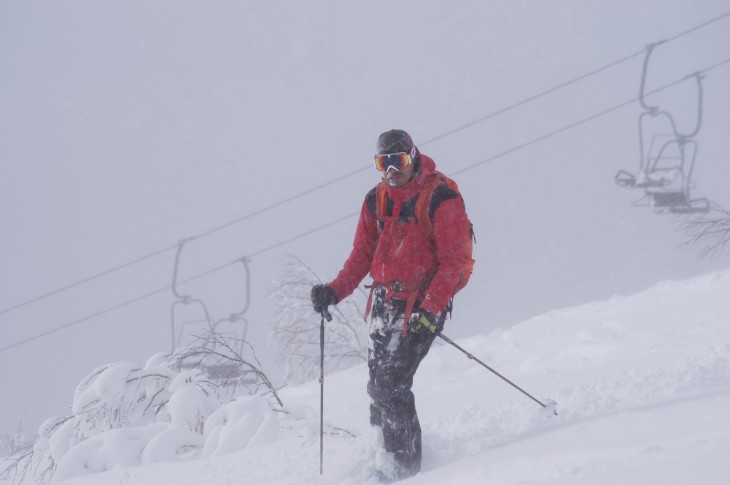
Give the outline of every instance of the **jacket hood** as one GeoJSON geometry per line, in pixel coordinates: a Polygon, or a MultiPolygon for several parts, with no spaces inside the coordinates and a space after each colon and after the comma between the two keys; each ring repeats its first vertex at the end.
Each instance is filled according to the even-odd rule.
{"type": "Polygon", "coordinates": [[[420,169],[419,177],[428,177],[432,175],[436,172],[436,165],[433,159],[425,155],[419,153],[420,163],[421,166],[420,169]]]}

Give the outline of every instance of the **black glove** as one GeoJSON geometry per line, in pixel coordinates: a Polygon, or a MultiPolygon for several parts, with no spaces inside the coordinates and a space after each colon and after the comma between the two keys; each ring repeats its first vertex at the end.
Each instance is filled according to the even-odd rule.
{"type": "Polygon", "coordinates": [[[422,332],[432,333],[433,334],[437,333],[441,330],[438,326],[439,317],[431,312],[426,310],[420,310],[411,316],[409,324],[410,332],[414,334],[422,332]]]}
{"type": "Polygon", "coordinates": [[[315,313],[321,313],[327,310],[328,306],[336,304],[339,301],[335,291],[331,286],[323,284],[312,286],[311,295],[311,299],[315,313]]]}

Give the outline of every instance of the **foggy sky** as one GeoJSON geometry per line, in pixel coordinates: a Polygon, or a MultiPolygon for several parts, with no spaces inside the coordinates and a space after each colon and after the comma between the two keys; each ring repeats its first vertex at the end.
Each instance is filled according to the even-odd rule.
{"type": "MultiPolygon", "coordinates": [[[[459,337],[488,332],[549,310],[638,291],[662,280],[684,278],[729,265],[730,258],[703,260],[676,247],[682,242],[671,218],[629,205],[641,195],[621,190],[612,183],[617,169],[635,171],[638,164],[638,102],[486,163],[481,162],[637,96],[643,58],[639,56],[566,88],[431,143],[427,141],[730,11],[727,0],[637,1],[436,1],[200,2],[167,0],[149,3],[88,0],[53,2],[0,2],[0,197],[3,236],[0,240],[0,310],[203,233],[370,164],[378,134],[392,128],[405,128],[445,174],[455,173],[477,233],[475,275],[459,296],[447,333],[459,337]]],[[[262,250],[358,211],[366,192],[379,180],[375,170],[364,170],[297,200],[188,243],[180,261],[180,276],[190,276],[251,254],[251,306],[248,312],[249,334],[265,364],[270,363],[266,340],[272,305],[267,296],[285,254],[296,254],[326,280],[334,277],[350,250],[356,219],[350,218],[266,252],[262,250]]],[[[0,434],[11,433],[22,417],[32,433],[44,417],[67,414],[75,384],[96,366],[125,359],[142,365],[152,353],[170,350],[170,291],[61,330],[0,354],[0,434]]],[[[0,347],[7,346],[170,285],[174,266],[174,249],[86,284],[0,316],[0,347]]],[[[694,192],[729,207],[730,65],[708,72],[694,192]]],[[[656,48],[647,83],[656,88],[728,58],[728,18],[656,48]]],[[[186,293],[206,299],[215,319],[243,309],[246,287],[242,265],[233,265],[182,287],[186,293]]],[[[690,81],[651,98],[672,110],[682,128],[693,125],[696,114],[695,87],[690,81]]]]}

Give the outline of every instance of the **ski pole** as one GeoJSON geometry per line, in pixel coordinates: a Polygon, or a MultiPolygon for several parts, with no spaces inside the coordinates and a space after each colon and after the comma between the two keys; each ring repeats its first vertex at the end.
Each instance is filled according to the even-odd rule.
{"type": "Polygon", "coordinates": [[[321,389],[320,398],[320,475],[323,474],[323,434],[324,421],[323,417],[324,403],[324,354],[325,332],[325,328],[324,323],[326,318],[328,322],[332,320],[332,317],[326,308],[321,313],[320,338],[320,347],[321,351],[320,360],[320,378],[319,380],[321,389]]]}
{"type": "Polygon", "coordinates": [[[495,370],[458,345],[451,339],[442,333],[437,333],[437,336],[464,353],[469,359],[474,360],[481,365],[512,386],[518,390],[548,411],[552,411],[552,414],[557,415],[554,402],[546,404],[537,399],[518,386],[495,370]]]}

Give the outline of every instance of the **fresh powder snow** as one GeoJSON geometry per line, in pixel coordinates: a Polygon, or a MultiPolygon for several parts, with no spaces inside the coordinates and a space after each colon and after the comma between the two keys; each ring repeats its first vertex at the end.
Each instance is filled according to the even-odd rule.
{"type": "MultiPolygon", "coordinates": [[[[614,485],[618,484],[717,485],[730,483],[730,275],[730,271],[720,271],[685,281],[663,282],[640,293],[549,312],[511,328],[459,340],[458,344],[541,400],[556,400],[558,416],[550,416],[537,404],[443,341],[438,339],[416,375],[414,390],[423,433],[423,468],[420,474],[401,483],[430,485],[461,484],[557,484],[614,485]]],[[[216,400],[197,371],[173,372],[164,366],[164,357],[154,356],[142,369],[123,363],[98,368],[77,389],[74,410],[98,400],[123,400],[138,395],[137,382],[146,380],[156,391],[143,393],[149,400],[127,406],[132,427],[89,430],[87,421],[67,421],[44,439],[58,465],[53,483],[68,485],[97,485],[366,484],[374,455],[374,437],[368,422],[367,369],[363,364],[325,377],[325,406],[324,475],[319,474],[319,383],[315,381],[280,391],[284,409],[262,396],[242,396],[233,401],[216,400]],[[124,395],[114,394],[127,385],[124,395]]],[[[446,324],[445,333],[460,324],[458,313],[446,324]]]]}

